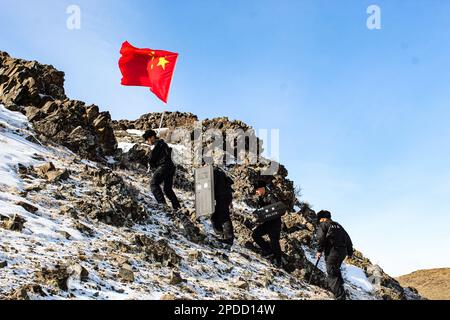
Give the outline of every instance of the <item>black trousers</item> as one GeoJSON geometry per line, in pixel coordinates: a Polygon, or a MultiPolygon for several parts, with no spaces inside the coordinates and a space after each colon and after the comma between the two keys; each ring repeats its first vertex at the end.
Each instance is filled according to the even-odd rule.
{"type": "Polygon", "coordinates": [[[233,198],[217,198],[216,203],[215,212],[211,215],[211,220],[214,230],[221,238],[225,242],[231,244],[234,242],[234,231],[229,209],[233,198]]]}
{"type": "Polygon", "coordinates": [[[178,209],[181,207],[176,195],[173,190],[173,181],[176,170],[175,166],[171,165],[163,165],[156,169],[153,175],[151,182],[151,190],[158,203],[163,204],[167,204],[164,196],[165,194],[172,204],[173,209],[178,209]],[[160,185],[163,183],[164,184],[163,191],[164,189],[164,195],[160,185]]]}
{"type": "Polygon", "coordinates": [[[346,294],[344,288],[344,280],[342,275],[341,268],[342,264],[345,259],[347,253],[346,248],[332,248],[326,258],[325,257],[328,279],[327,277],[327,282],[329,289],[334,295],[337,300],[346,300],[346,294]]]}
{"type": "Polygon", "coordinates": [[[281,218],[269,221],[268,221],[258,226],[253,232],[252,236],[257,245],[261,248],[264,254],[273,254],[277,261],[281,262],[282,253],[280,245],[281,222],[281,218]],[[270,240],[269,244],[263,237],[268,234],[270,240]]]}

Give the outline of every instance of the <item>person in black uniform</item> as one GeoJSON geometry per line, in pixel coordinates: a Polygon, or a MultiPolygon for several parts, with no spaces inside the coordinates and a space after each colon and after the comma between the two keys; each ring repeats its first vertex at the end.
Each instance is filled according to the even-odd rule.
{"type": "Polygon", "coordinates": [[[320,259],[324,253],[328,277],[327,281],[329,288],[337,300],[346,300],[347,296],[344,287],[344,280],[341,271],[341,266],[347,255],[350,259],[354,252],[352,241],[350,237],[343,227],[338,223],[331,220],[331,213],[328,211],[320,211],[317,216],[319,225],[318,226],[317,235],[318,247],[317,258],[320,259]]]}
{"type": "MultiPolygon", "coordinates": [[[[253,232],[252,237],[255,242],[262,250],[262,255],[265,257],[273,257],[277,266],[281,266],[282,262],[282,253],[280,243],[280,238],[282,222],[281,217],[262,223],[255,228],[253,232]],[[263,238],[265,235],[269,235],[270,243],[263,238]]],[[[258,181],[255,186],[256,192],[256,196],[258,197],[258,201],[257,205],[259,209],[275,203],[277,202],[272,195],[267,193],[267,184],[263,181],[258,181]]]]}
{"type": "Polygon", "coordinates": [[[212,214],[211,219],[214,231],[218,234],[222,242],[229,245],[233,245],[234,241],[234,233],[233,226],[230,214],[230,208],[232,204],[233,196],[232,198],[233,192],[232,186],[234,182],[224,171],[217,167],[214,167],[214,189],[216,205],[215,208],[215,212],[212,214]]]}
{"type": "Polygon", "coordinates": [[[171,202],[174,210],[177,210],[181,208],[180,204],[173,190],[173,181],[176,170],[175,165],[172,160],[172,150],[164,140],[157,138],[157,133],[153,130],[147,130],[143,136],[144,140],[149,144],[154,146],[149,161],[150,167],[155,170],[151,182],[151,190],[158,203],[163,205],[167,205],[163,192],[160,185],[164,182],[164,192],[171,202]]]}

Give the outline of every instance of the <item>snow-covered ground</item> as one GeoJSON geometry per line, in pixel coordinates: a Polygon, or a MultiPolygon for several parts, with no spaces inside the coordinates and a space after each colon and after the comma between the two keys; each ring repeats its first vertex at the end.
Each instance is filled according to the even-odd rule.
{"type": "Polygon", "coordinates": [[[2,131],[0,137],[0,188],[17,187],[15,188],[22,189],[22,181],[17,177],[17,164],[21,163],[25,165],[33,165],[39,162],[34,155],[36,154],[45,153],[45,149],[42,147],[26,140],[24,135],[18,133],[31,134],[26,116],[19,113],[9,111],[4,106],[0,105],[0,130],[2,131]]]}
{"type": "MultiPolygon", "coordinates": [[[[208,235],[208,246],[192,243],[177,231],[170,216],[156,208],[154,200],[148,189],[148,182],[130,172],[117,172],[136,189],[152,215],[145,224],[136,224],[129,228],[119,228],[101,223],[81,216],[77,218],[61,214],[61,207],[73,205],[57,195],[64,191],[77,195],[80,199],[92,190],[92,184],[80,177],[86,166],[95,167],[95,163],[85,160],[79,161],[74,154],[64,148],[43,147],[37,142],[31,142],[25,138],[33,134],[30,124],[20,113],[11,112],[0,106],[0,214],[5,217],[19,216],[26,220],[22,232],[0,229],[0,262],[6,261],[7,267],[0,269],[0,298],[12,293],[21,286],[35,283],[35,274],[44,268],[52,269],[57,265],[82,265],[89,273],[88,281],[82,281],[74,275],[68,281],[68,292],[59,290],[44,283],[40,283],[48,299],[158,299],[170,293],[173,297],[199,299],[331,299],[330,294],[322,289],[307,285],[283,271],[274,269],[270,263],[249,250],[236,245],[231,252],[216,245],[209,221],[203,221],[202,225],[208,235]],[[182,259],[177,270],[186,282],[178,285],[171,285],[168,278],[173,269],[159,263],[145,260],[131,252],[116,250],[114,245],[130,246],[136,234],[145,235],[155,240],[167,238],[169,245],[182,259]],[[69,180],[53,184],[47,184],[39,179],[27,176],[20,176],[17,172],[18,164],[36,165],[50,161],[58,168],[70,168],[71,174],[69,180]],[[125,261],[132,266],[136,281],[129,283],[123,282],[117,274],[125,261]],[[80,232],[75,225],[80,222],[92,229],[95,235],[88,236],[80,232]],[[19,201],[31,204],[37,208],[36,213],[29,212],[19,205],[19,201]],[[201,256],[201,262],[193,261],[190,257],[193,251],[201,256]],[[42,185],[39,189],[33,190],[34,185],[42,185]],[[29,190],[26,194],[20,192],[25,188],[29,190]],[[248,288],[242,285],[242,281],[248,284],[248,288]]],[[[177,194],[186,203],[193,203],[193,195],[177,190],[177,194]]],[[[33,294],[31,298],[40,299],[44,298],[33,294]]]]}
{"type": "MultiPolygon", "coordinates": [[[[341,269],[343,277],[345,281],[345,285],[346,289],[350,294],[352,299],[359,300],[373,300],[374,288],[372,284],[362,269],[344,262],[341,269]]],[[[316,252],[305,246],[303,248],[307,258],[311,263],[316,264],[317,261],[315,255],[316,252]]],[[[318,267],[322,272],[326,273],[326,265],[323,257],[319,263],[318,267]]]]}

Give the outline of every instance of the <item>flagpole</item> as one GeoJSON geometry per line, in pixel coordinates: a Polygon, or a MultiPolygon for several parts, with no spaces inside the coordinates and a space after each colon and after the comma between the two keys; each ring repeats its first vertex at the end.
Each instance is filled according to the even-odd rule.
{"type": "Polygon", "coordinates": [[[166,111],[164,110],[162,114],[160,123],[158,132],[158,136],[160,134],[163,123],[164,118],[165,114],[166,111]]]}

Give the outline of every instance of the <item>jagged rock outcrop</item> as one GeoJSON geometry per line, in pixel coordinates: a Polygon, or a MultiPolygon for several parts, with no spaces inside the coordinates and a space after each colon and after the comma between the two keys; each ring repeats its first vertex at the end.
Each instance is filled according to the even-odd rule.
{"type": "Polygon", "coordinates": [[[0,95],[1,103],[10,108],[15,108],[18,106],[33,106],[42,107],[47,101],[51,101],[56,99],[61,100],[66,100],[64,88],[64,73],[55,69],[53,66],[39,64],[37,61],[27,61],[19,59],[13,59],[5,52],[0,52],[0,95]]]}
{"type": "Polygon", "coordinates": [[[75,201],[76,209],[91,218],[110,224],[117,226],[121,226],[135,222],[141,222],[148,216],[148,212],[142,203],[136,197],[136,191],[124,182],[123,178],[108,169],[92,169],[86,168],[84,175],[88,179],[94,182],[94,190],[98,190],[98,192],[93,192],[87,197],[75,201]]]}
{"type": "Polygon", "coordinates": [[[82,157],[94,160],[99,160],[106,156],[112,156],[116,152],[117,144],[111,124],[111,115],[107,112],[100,112],[96,105],[86,106],[82,101],[69,100],[66,96],[64,90],[64,73],[57,70],[54,67],[24,60],[11,58],[7,53],[0,52],[0,102],[11,110],[20,111],[26,115],[43,141],[48,140],[67,147],[82,157]]]}
{"type": "MultiPolygon", "coordinates": [[[[134,129],[139,130],[158,129],[161,123],[162,113],[150,113],[142,116],[137,120],[133,121],[127,120],[123,120],[113,121],[113,127],[115,131],[134,129]]],[[[198,121],[198,117],[191,113],[173,112],[165,112],[162,124],[162,128],[168,128],[173,129],[183,127],[189,127],[198,121]]]]}

